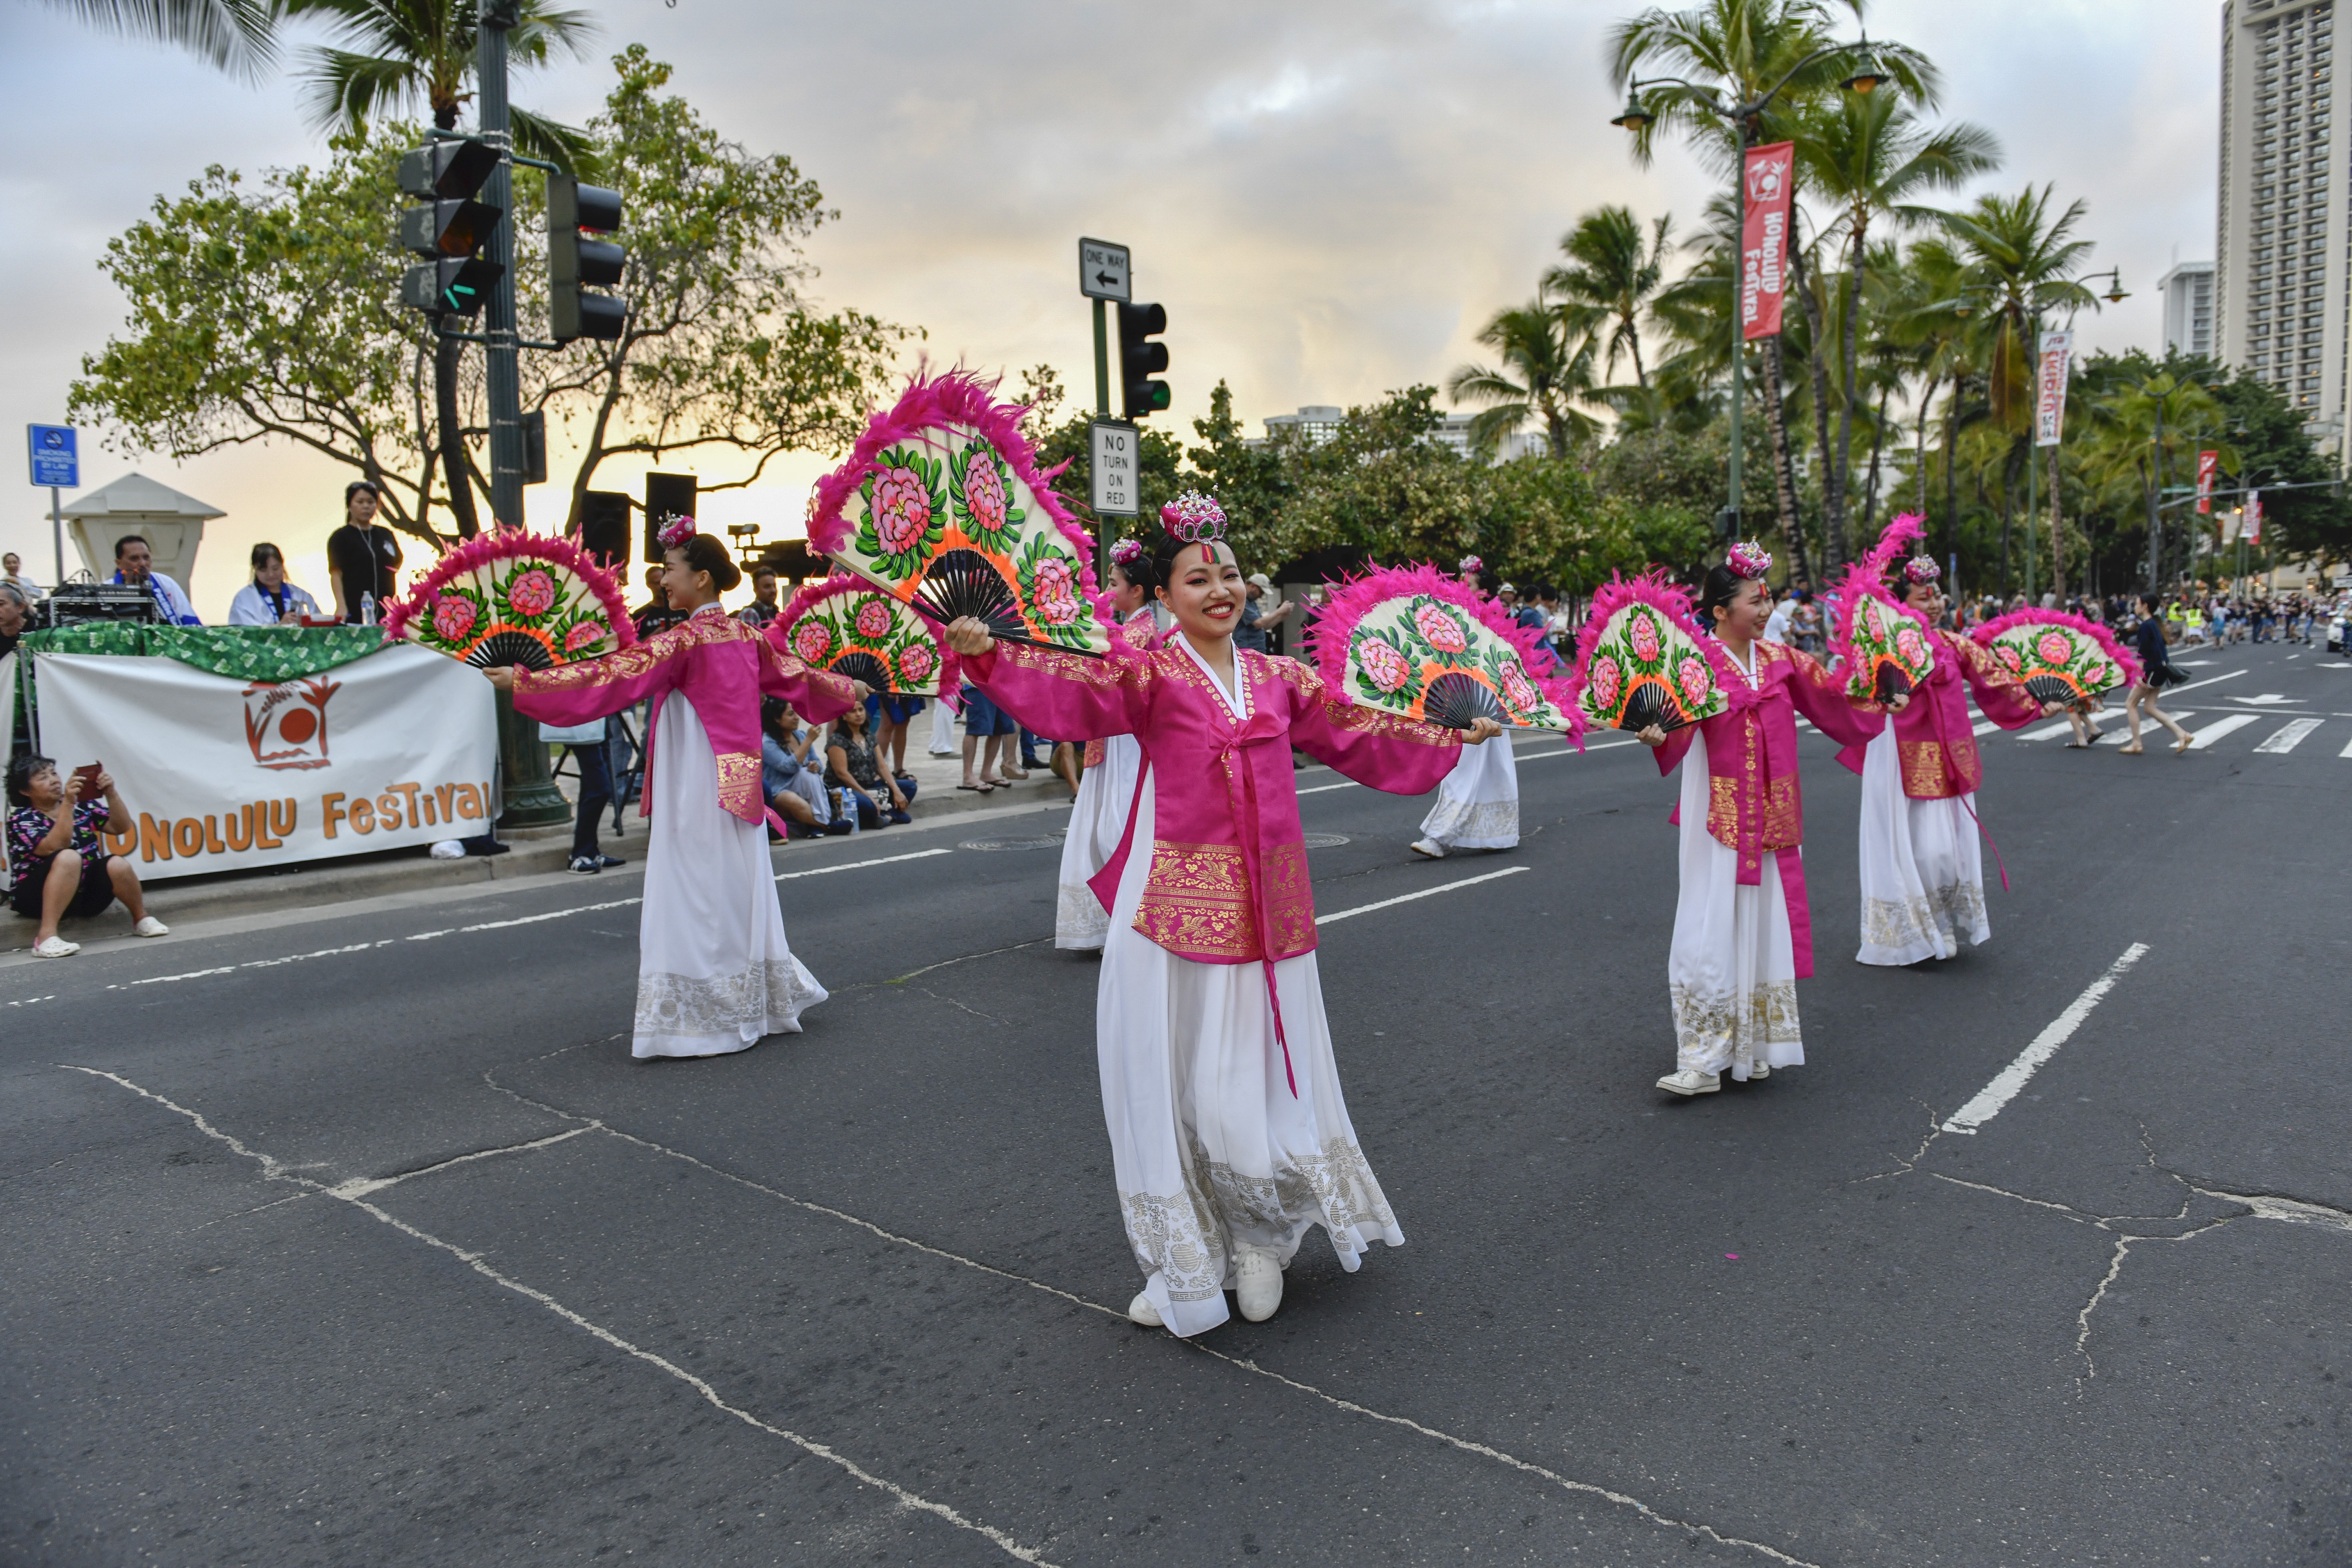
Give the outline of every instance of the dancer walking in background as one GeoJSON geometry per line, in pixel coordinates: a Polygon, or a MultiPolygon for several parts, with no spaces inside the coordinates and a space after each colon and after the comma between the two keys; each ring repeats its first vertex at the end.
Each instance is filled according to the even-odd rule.
{"type": "Polygon", "coordinates": [[[1179,632],[1149,654],[1117,644],[1103,660],[992,638],[982,621],[960,618],[947,631],[969,678],[998,702],[1049,733],[1136,736],[1145,758],[1122,855],[1115,855],[1094,882],[1112,910],[1097,995],[1097,1051],[1122,1217],[1145,1284],[1129,1308],[1133,1321],[1192,1336],[1226,1321],[1225,1287],[1251,1321],[1271,1317],[1282,1297],[1282,1273],[1310,1225],[1324,1225],[1344,1269],[1354,1271],[1370,1243],[1404,1238],[1348,1119],[1319,988],[1311,889],[1289,752],[1293,743],[1359,783],[1412,795],[1435,785],[1462,745],[1499,732],[1490,719],[1464,733],[1343,702],[1307,665],[1233,647],[1245,588],[1215,502],[1194,492],[1162,510],[1170,534],[1153,555],[1157,595],[1172,609],[1179,632]]]}
{"type": "Polygon", "coordinates": [[[2140,679],[2130,687],[2125,705],[2129,739],[2119,750],[2126,754],[2141,754],[2144,750],[2139,738],[2143,715],[2164,726],[2175,736],[2174,754],[2185,754],[2193,738],[2175,719],[2162,710],[2156,700],[2159,687],[2187,679],[2170,661],[2159,599],[2144,594],[2138,597],[2139,618],[2135,636],[2135,649],[2141,667],[2140,679]]]}
{"type": "Polygon", "coordinates": [[[723,613],[719,596],[740,583],[740,572],[722,545],[681,518],[663,530],[665,603],[683,619],[643,642],[597,658],[540,671],[498,667],[485,671],[523,714],[551,724],[578,725],[651,699],[644,814],[653,819],[646,866],[633,1053],[636,1058],[707,1056],[743,1050],[768,1034],[798,1032],[800,1014],[827,994],[788,949],[763,826],[771,816],[761,795],[761,697],[781,697],[803,717],[821,724],[864,702],[866,684],[809,669],[781,644],[723,613]]]}
{"type": "MultiPolygon", "coordinates": [[[[1090,884],[1117,850],[1127,825],[1143,758],[1135,735],[1124,733],[1089,739],[1084,744],[1084,767],[1063,848],[1057,884],[1055,947],[1069,951],[1100,952],[1108,931],[1109,908],[1090,884]]],[[[1113,623],[1137,652],[1150,651],[1160,630],[1153,612],[1157,582],[1150,553],[1139,541],[1120,540],[1110,552],[1110,594],[1113,623]]]]}

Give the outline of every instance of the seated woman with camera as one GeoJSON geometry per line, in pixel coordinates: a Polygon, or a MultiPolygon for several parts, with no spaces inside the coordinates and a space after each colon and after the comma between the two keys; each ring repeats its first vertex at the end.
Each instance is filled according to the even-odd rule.
{"type": "Polygon", "coordinates": [[[86,918],[104,911],[120,897],[133,917],[133,933],[143,938],[167,935],[168,927],[146,912],[136,870],[127,859],[104,852],[98,837],[112,822],[131,820],[110,775],[93,764],[61,778],[52,759],[29,753],[13,761],[7,774],[7,837],[10,903],[18,914],[40,921],[33,951],[41,957],[70,957],[80,946],[58,935],[58,921],[68,915],[86,918]],[[102,797],[102,805],[83,800],[91,794],[102,797]]]}

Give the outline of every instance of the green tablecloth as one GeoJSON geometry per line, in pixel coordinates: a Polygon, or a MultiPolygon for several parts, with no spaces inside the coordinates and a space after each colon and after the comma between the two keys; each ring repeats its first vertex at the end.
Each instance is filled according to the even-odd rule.
{"type": "Polygon", "coordinates": [[[21,640],[24,649],[39,653],[165,657],[215,675],[253,682],[280,682],[311,675],[361,658],[383,647],[383,630],[373,626],[302,627],[282,626],[186,626],[158,624],[91,622],[71,626],[27,632],[21,640]]]}

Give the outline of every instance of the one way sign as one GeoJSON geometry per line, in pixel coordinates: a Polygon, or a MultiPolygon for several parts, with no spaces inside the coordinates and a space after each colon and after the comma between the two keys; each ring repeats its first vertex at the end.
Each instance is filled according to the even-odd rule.
{"type": "Polygon", "coordinates": [[[1081,293],[1087,297],[1125,302],[1130,300],[1129,250],[1126,246],[1088,238],[1080,238],[1079,248],[1081,293]]]}

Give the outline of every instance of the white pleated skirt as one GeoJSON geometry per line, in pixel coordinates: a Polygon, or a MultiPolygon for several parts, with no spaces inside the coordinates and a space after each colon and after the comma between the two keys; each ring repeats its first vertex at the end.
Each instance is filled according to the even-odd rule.
{"type": "Polygon", "coordinates": [[[743,1050],[769,1034],[800,1032],[799,1015],[828,995],[788,949],[763,825],[745,822],[718,806],[716,756],[704,726],[688,699],[674,690],[663,700],[654,751],[651,819],[641,914],[641,957],[633,1045],[635,1058],[709,1056],[743,1050]]]}
{"type": "Polygon", "coordinates": [[[1699,734],[1680,765],[1679,896],[1669,958],[1670,997],[1677,1039],[1677,1068],[1748,1079],[1757,1063],[1774,1068],[1804,1063],[1799,1024],[1793,946],[1777,855],[1764,855],[1758,885],[1738,883],[1738,855],[1706,831],[1709,789],[1706,737],[1699,734]]]}
{"type": "Polygon", "coordinates": [[[1206,964],[1173,956],[1132,929],[1152,858],[1154,790],[1147,769],[1130,854],[1122,872],[1105,950],[1097,999],[1097,1047],[1105,1109],[1124,1225],[1150,1300],[1171,1331],[1187,1337],[1223,1324],[1238,1247],[1271,1250],[1286,1268],[1310,1226],[1324,1226],[1344,1269],[1353,1272],[1374,1240],[1400,1247],[1405,1239],[1356,1141],[1338,1076],[1314,952],[1278,962],[1274,969],[1297,1093],[1293,1098],[1274,1030],[1263,964],[1206,964]]]}
{"type": "Polygon", "coordinates": [[[1055,946],[1071,951],[1100,951],[1109,928],[1109,916],[1087,882],[1111,859],[1124,831],[1141,759],[1140,745],[1132,735],[1116,735],[1105,739],[1103,764],[1084,771],[1065,842],[1058,876],[1055,946]]]}
{"type": "Polygon", "coordinates": [[[1870,742],[1864,754],[1860,825],[1861,942],[1857,960],[1866,964],[1902,965],[1958,955],[1963,940],[1973,945],[1989,940],[1990,929],[1972,797],[1915,800],[1903,792],[1896,738],[1891,726],[1870,742]]]}
{"type": "Polygon", "coordinates": [[[1519,794],[1510,738],[1507,732],[1481,744],[1463,747],[1456,763],[1441,784],[1437,800],[1420,826],[1423,836],[1445,848],[1503,849],[1516,847],[1519,840],[1519,794]]]}

